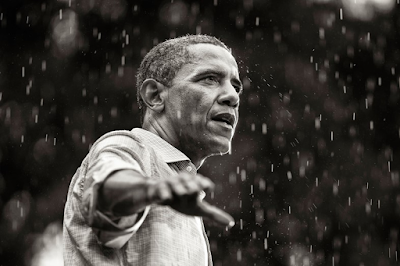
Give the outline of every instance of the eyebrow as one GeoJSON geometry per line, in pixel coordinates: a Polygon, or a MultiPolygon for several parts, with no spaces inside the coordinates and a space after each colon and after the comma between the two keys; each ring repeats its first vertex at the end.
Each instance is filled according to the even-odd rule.
{"type": "MultiPolygon", "coordinates": [[[[194,74],[194,78],[198,78],[198,77],[210,74],[216,75],[220,77],[226,76],[226,74],[225,72],[218,69],[207,69],[203,70],[199,70],[198,72],[194,74]]],[[[234,85],[241,87],[240,88],[240,92],[238,93],[242,93],[243,89],[243,85],[241,81],[235,77],[230,80],[234,83],[234,85]]]]}

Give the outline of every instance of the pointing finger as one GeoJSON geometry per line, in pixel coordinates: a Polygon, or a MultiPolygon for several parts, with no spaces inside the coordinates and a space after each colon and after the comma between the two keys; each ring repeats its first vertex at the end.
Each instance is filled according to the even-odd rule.
{"type": "Polygon", "coordinates": [[[203,216],[211,219],[219,224],[224,226],[228,226],[229,228],[233,227],[235,223],[233,217],[224,211],[204,201],[198,203],[199,208],[201,209],[202,215],[203,216]]]}

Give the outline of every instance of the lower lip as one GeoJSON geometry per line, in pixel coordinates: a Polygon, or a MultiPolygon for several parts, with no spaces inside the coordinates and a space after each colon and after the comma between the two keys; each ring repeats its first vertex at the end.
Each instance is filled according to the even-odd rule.
{"type": "Polygon", "coordinates": [[[233,127],[230,125],[226,123],[221,121],[214,120],[212,121],[227,129],[232,130],[233,130],[233,127]]]}

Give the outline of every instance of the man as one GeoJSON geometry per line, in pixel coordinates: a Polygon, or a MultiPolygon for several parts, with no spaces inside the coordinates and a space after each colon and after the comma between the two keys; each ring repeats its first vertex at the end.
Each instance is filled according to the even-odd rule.
{"type": "Polygon", "coordinates": [[[204,35],[189,35],[165,41],[153,48],[144,58],[138,71],[137,80],[138,99],[142,113],[142,127],[127,131],[115,131],[102,136],[93,146],[71,181],[64,216],[64,265],[212,265],[210,250],[201,217],[206,217],[223,226],[233,227],[235,221],[229,214],[203,201],[204,191],[211,190],[214,185],[209,179],[195,173],[208,156],[228,153],[238,119],[239,95],[242,90],[237,64],[229,49],[215,37],[204,35]]]}

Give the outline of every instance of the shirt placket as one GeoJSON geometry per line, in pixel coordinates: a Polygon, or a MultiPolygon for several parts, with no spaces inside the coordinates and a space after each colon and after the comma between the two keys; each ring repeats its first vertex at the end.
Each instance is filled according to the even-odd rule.
{"type": "MultiPolygon", "coordinates": [[[[178,168],[182,171],[185,171],[191,174],[195,175],[197,174],[197,170],[193,163],[189,161],[182,161],[177,163],[178,168]]],[[[201,226],[202,232],[205,242],[207,250],[208,258],[208,266],[212,266],[213,265],[211,251],[207,234],[206,233],[202,217],[200,217],[201,222],[201,226]]]]}

